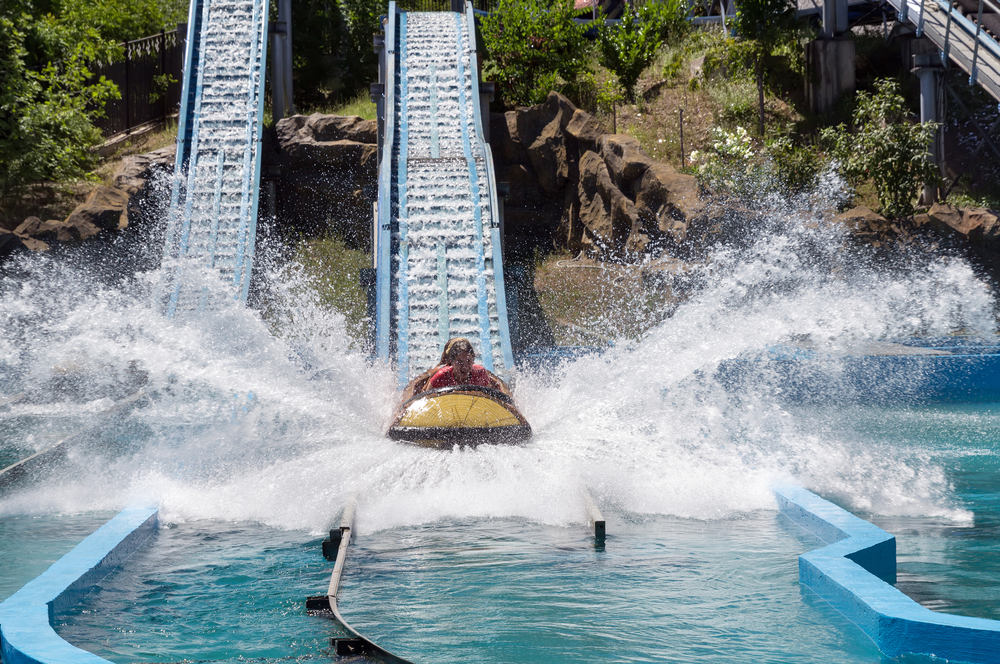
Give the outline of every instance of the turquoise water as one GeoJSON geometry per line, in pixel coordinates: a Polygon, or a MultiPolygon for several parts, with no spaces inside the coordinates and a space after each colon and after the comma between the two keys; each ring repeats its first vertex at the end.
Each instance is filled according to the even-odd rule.
{"type": "MultiPolygon", "coordinates": [[[[361,499],[358,535],[352,543],[341,599],[342,613],[354,627],[396,653],[416,661],[471,662],[610,661],[621,662],[880,662],[880,654],[859,630],[798,583],[796,555],[823,544],[768,508],[729,514],[721,518],[689,518],[624,510],[614,493],[596,493],[609,521],[606,545],[597,546],[583,523],[549,524],[526,518],[443,517],[373,530],[365,525],[374,506],[361,499]]],[[[59,617],[56,631],[70,642],[116,662],[234,661],[308,661],[330,655],[329,638],[341,634],[329,619],[305,614],[304,598],[325,591],[331,566],[320,554],[320,536],[307,531],[236,520],[169,519],[166,524],[129,562],[74,611],[59,617]]],[[[900,588],[931,609],[997,619],[1000,569],[998,450],[994,434],[1000,426],[1000,409],[995,405],[909,408],[815,408],[794,413],[798,421],[818,437],[848,433],[875,455],[907,454],[897,473],[919,476],[919,464],[940,469],[953,494],[940,514],[880,515],[854,503],[853,510],[898,536],[900,588]]],[[[0,597],[6,597],[111,516],[109,512],[77,515],[6,515],[0,518],[0,555],[18,566],[0,577],[0,597]]],[[[475,459],[477,452],[418,451],[435,462],[447,456],[475,459]]],[[[839,495],[833,479],[824,494],[845,505],[853,499],[839,495]]]]}

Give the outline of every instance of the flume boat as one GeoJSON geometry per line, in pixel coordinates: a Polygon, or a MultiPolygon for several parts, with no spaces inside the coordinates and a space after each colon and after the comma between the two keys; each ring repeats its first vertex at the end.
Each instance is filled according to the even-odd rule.
{"type": "Polygon", "coordinates": [[[456,446],[474,447],[483,444],[517,444],[531,437],[531,427],[515,405],[510,395],[499,389],[473,385],[459,385],[430,390],[414,394],[408,389],[387,433],[390,439],[438,449],[450,449],[456,446]]]}

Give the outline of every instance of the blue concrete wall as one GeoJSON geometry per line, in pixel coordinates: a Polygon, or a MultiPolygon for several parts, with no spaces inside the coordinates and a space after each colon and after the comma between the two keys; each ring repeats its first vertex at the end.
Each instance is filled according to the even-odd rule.
{"type": "Polygon", "coordinates": [[[952,661],[986,664],[1000,664],[1000,621],[943,614],[922,607],[890,584],[895,581],[895,537],[802,488],[780,488],[776,494],[780,510],[793,521],[830,545],[799,557],[800,582],[817,593],[863,630],[887,657],[896,657],[905,653],[932,655],[952,661]]]}
{"type": "Polygon", "coordinates": [[[0,650],[4,664],[108,664],[106,660],[71,645],[59,637],[52,627],[54,615],[79,602],[98,582],[118,568],[157,528],[157,510],[153,508],[134,508],[125,510],[92,534],[38,577],[0,604],[0,650]]]}

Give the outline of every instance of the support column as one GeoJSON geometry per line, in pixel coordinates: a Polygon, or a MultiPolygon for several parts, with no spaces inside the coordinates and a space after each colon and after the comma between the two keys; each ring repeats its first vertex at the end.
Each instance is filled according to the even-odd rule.
{"type": "Polygon", "coordinates": [[[851,40],[843,38],[824,38],[812,41],[806,45],[806,86],[807,98],[813,112],[819,114],[827,113],[837,104],[843,93],[853,91],[855,87],[855,53],[854,44],[851,40]]]}
{"type": "Polygon", "coordinates": [[[812,111],[819,114],[828,112],[835,106],[844,92],[854,91],[855,85],[854,43],[842,36],[848,31],[848,9],[847,0],[824,0],[822,10],[822,28],[821,37],[806,45],[806,87],[807,97],[812,111]]]}
{"type": "MultiPolygon", "coordinates": [[[[920,122],[932,121],[939,124],[928,148],[929,158],[937,167],[940,172],[944,157],[942,124],[944,114],[942,89],[943,71],[939,57],[935,54],[922,54],[913,56],[913,73],[920,78],[920,122]]],[[[932,205],[937,199],[937,185],[933,183],[925,183],[921,202],[925,205],[932,205]]]]}
{"type": "Polygon", "coordinates": [[[370,99],[376,106],[377,130],[378,158],[380,162],[382,155],[382,148],[384,135],[385,115],[385,95],[387,58],[385,39],[386,35],[382,33],[373,35],[373,48],[378,57],[378,82],[370,85],[370,99]]]}
{"type": "Polygon", "coordinates": [[[272,74],[271,79],[272,101],[272,113],[275,122],[294,112],[292,97],[292,60],[291,37],[292,20],[290,0],[278,0],[278,19],[271,31],[272,41],[271,49],[272,59],[272,74]]]}
{"type": "Polygon", "coordinates": [[[822,14],[822,31],[821,36],[824,38],[832,38],[837,37],[848,31],[848,0],[824,0],[822,14]]]}

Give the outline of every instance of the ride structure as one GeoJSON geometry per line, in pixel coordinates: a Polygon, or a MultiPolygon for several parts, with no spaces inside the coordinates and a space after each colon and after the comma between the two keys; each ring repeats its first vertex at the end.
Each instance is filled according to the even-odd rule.
{"type": "Polygon", "coordinates": [[[484,368],[505,377],[513,366],[504,282],[500,214],[491,151],[485,138],[472,5],[459,12],[400,12],[395,2],[390,2],[380,54],[380,81],[372,89],[379,111],[380,163],[374,232],[375,302],[375,356],[395,367],[401,389],[419,373],[435,365],[449,337],[469,337],[484,368]]]}
{"type": "Polygon", "coordinates": [[[181,110],[178,128],[177,149],[164,244],[164,277],[157,294],[157,301],[168,317],[218,306],[223,293],[244,304],[247,300],[253,261],[257,218],[269,5],[263,0],[192,0],[189,11],[181,110]]]}

